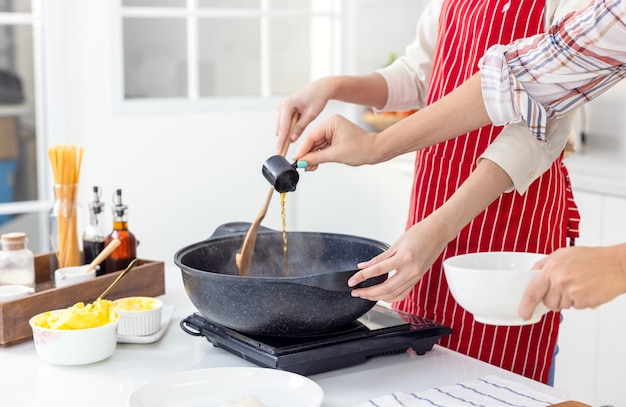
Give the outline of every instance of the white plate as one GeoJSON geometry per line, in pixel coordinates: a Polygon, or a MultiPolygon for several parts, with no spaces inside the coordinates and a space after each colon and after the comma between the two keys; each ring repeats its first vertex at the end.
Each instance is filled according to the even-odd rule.
{"type": "Polygon", "coordinates": [[[198,406],[207,407],[218,407],[222,404],[248,396],[253,396],[268,407],[320,407],[323,400],[323,392],[320,386],[308,378],[294,373],[266,368],[227,367],[225,368],[211,368],[191,371],[155,380],[140,387],[132,393],[129,399],[129,407],[163,407],[167,406],[188,407],[198,406]]]}
{"type": "Polygon", "coordinates": [[[152,343],[158,341],[163,335],[167,329],[175,307],[174,305],[164,305],[162,310],[161,319],[161,325],[159,331],[151,335],[140,336],[120,335],[117,336],[117,343],[126,343],[143,344],[152,343]]]}

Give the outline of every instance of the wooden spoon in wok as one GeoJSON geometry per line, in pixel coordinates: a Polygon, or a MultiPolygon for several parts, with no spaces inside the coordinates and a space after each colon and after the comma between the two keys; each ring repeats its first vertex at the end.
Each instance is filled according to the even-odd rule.
{"type": "MultiPolygon", "coordinates": [[[[236,253],[236,263],[238,267],[240,276],[247,276],[249,273],[257,235],[260,225],[266,214],[274,191],[274,186],[270,186],[263,205],[260,212],[250,226],[243,242],[240,253],[236,253]]],[[[298,113],[294,113],[288,133],[280,155],[285,156],[290,145],[290,137],[295,127],[299,116],[298,113]]]]}

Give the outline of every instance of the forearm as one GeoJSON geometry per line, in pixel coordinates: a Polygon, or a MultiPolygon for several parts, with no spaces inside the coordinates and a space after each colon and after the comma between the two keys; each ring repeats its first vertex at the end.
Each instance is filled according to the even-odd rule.
{"type": "Polygon", "coordinates": [[[328,86],[330,99],[367,106],[379,108],[385,105],[388,93],[386,82],[380,74],[376,73],[370,73],[370,74],[358,76],[337,76],[321,79],[327,81],[326,86],[328,86]]]}
{"type": "Polygon", "coordinates": [[[491,123],[482,99],[480,75],[476,74],[443,98],[397,123],[376,135],[373,152],[376,156],[374,162],[383,162],[408,152],[415,151],[431,146],[484,126],[491,123]]]}
{"type": "Polygon", "coordinates": [[[465,226],[484,210],[512,185],[511,179],[501,167],[487,159],[483,159],[466,180],[445,203],[429,216],[445,230],[444,236],[446,243],[454,239],[465,226]]]}
{"type": "Polygon", "coordinates": [[[621,293],[626,293],[626,243],[622,243],[610,247],[611,252],[612,250],[611,258],[615,259],[616,266],[620,271],[621,278],[618,284],[621,288],[621,293]]]}

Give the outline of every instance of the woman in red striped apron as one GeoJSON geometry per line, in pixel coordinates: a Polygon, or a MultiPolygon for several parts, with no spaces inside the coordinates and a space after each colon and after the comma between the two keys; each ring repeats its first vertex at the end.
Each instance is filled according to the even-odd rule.
{"type": "MultiPolygon", "coordinates": [[[[453,334],[442,339],[441,345],[539,381],[547,382],[558,331],[559,313],[549,313],[537,324],[520,327],[498,327],[479,324],[454,301],[448,289],[442,269],[442,259],[458,254],[499,250],[549,253],[565,245],[568,232],[577,229],[570,226],[570,209],[576,213],[562,160],[557,159],[548,171],[528,188],[525,194],[511,193],[502,195],[473,221],[451,242],[406,298],[393,304],[395,308],[425,317],[452,327],[453,334]]],[[[544,2],[493,0],[476,1],[444,0],[438,18],[438,31],[428,87],[427,103],[432,103],[451,91],[478,70],[478,60],[490,45],[505,43],[543,31],[544,2]]],[[[465,180],[475,167],[476,161],[502,129],[490,126],[421,151],[417,153],[408,227],[424,219],[447,200],[465,180]]],[[[303,120],[291,139],[296,139],[306,125],[318,114],[330,98],[373,106],[386,105],[387,92],[376,76],[368,75],[357,80],[342,78],[341,86],[326,82],[314,83],[282,103],[280,116],[286,118],[299,111],[303,120]]],[[[285,120],[278,120],[279,143],[286,137],[285,120]]],[[[415,102],[419,107],[421,95],[417,94],[415,102]]]]}
{"type": "MultiPolygon", "coordinates": [[[[557,159],[549,170],[529,187],[525,194],[505,193],[462,230],[457,238],[448,244],[442,255],[405,299],[393,304],[394,308],[426,317],[452,327],[453,334],[440,340],[441,345],[511,371],[546,383],[558,333],[560,314],[549,312],[538,324],[519,327],[481,325],[454,301],[449,292],[442,268],[442,260],[458,254],[486,251],[520,251],[548,253],[566,245],[570,217],[568,211],[573,203],[567,180],[567,174],[561,160],[557,159]]],[[[509,2],[507,12],[501,12],[505,1],[481,1],[450,0],[444,2],[439,21],[440,31],[430,84],[428,103],[432,103],[451,91],[478,70],[478,60],[491,45],[510,42],[543,31],[543,2],[509,2]],[[500,31],[491,27],[506,27],[500,31]]],[[[488,126],[479,130],[418,152],[415,164],[415,172],[408,226],[419,222],[444,203],[471,173],[477,159],[498,134],[501,129],[488,126]]]]}
{"type": "MultiPolygon", "coordinates": [[[[550,312],[538,324],[516,327],[484,325],[475,321],[471,315],[457,304],[450,294],[442,268],[442,259],[459,254],[486,251],[521,251],[548,253],[565,246],[569,227],[569,209],[573,203],[564,166],[559,158],[547,172],[531,185],[524,195],[513,193],[504,194],[464,228],[456,239],[449,243],[441,256],[405,299],[392,305],[396,308],[440,322],[451,327],[454,333],[440,341],[443,346],[539,381],[547,382],[559,326],[560,313],[550,312]]],[[[449,0],[444,2],[439,21],[440,28],[430,85],[428,103],[432,103],[454,89],[478,70],[478,60],[490,46],[499,43],[505,44],[543,31],[543,2],[509,2],[507,12],[502,12],[504,1],[482,1],[449,0]],[[491,27],[507,27],[502,30],[495,30],[491,27]]],[[[408,223],[409,227],[422,220],[446,201],[471,173],[477,159],[500,132],[500,128],[489,126],[418,152],[415,163],[415,174],[408,223]]]]}

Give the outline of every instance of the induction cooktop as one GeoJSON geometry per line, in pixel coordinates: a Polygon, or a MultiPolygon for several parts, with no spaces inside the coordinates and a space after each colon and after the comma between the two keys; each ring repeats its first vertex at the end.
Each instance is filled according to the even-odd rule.
{"type": "Polygon", "coordinates": [[[448,327],[420,317],[376,305],[367,313],[352,323],[329,332],[294,337],[253,335],[238,332],[210,321],[197,312],[181,321],[180,326],[187,333],[194,336],[203,336],[214,346],[228,351],[259,366],[279,369],[305,375],[309,375],[342,368],[365,362],[368,358],[405,352],[411,349],[420,356],[430,351],[440,337],[451,334],[452,330],[448,327]]]}

